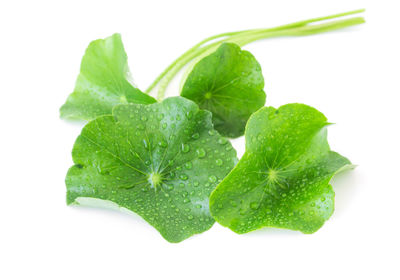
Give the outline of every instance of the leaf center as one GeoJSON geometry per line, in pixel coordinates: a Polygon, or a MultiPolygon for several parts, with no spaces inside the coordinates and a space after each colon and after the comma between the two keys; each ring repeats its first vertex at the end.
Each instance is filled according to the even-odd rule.
{"type": "Polygon", "coordinates": [[[278,172],[276,170],[272,169],[271,169],[267,172],[268,176],[268,180],[272,182],[277,182],[278,180],[278,172]]]}
{"type": "Polygon", "coordinates": [[[154,172],[149,175],[148,180],[152,188],[156,189],[158,185],[160,185],[162,182],[162,175],[156,172],[154,172]]]}
{"type": "Polygon", "coordinates": [[[206,92],[204,96],[206,100],[207,99],[211,99],[212,97],[212,93],[210,92],[206,92]]]}

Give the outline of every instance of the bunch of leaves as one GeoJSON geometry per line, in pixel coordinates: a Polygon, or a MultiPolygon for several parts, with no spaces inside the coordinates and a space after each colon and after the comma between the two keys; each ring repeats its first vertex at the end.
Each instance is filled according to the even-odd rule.
{"type": "Polygon", "coordinates": [[[178,242],[210,228],[215,220],[241,234],[265,226],[283,227],[308,233],[316,231],[333,212],[333,191],[328,182],[334,174],[350,165],[349,161],[330,150],[326,140],[326,118],[312,107],[298,104],[286,105],[277,110],[271,107],[263,108],[266,98],[261,67],[252,54],[240,47],[260,39],[282,36],[299,36],[315,34],[363,23],[363,18],[358,17],[315,24],[314,23],[358,13],[363,10],[351,12],[303,21],[273,28],[224,33],[205,39],[187,51],[162,72],[144,93],[133,84],[129,72],[127,58],[119,33],[90,43],[82,60],[80,72],[74,90],[60,110],[61,118],[89,121],[75,142],[72,154],[74,163],[66,177],[67,203],[113,208],[137,213],[158,230],[165,239],[171,242],[178,242]],[[183,81],[180,96],[162,100],[168,84],[184,66],[188,66],[183,81]],[[243,135],[246,126],[246,152],[236,167],[236,152],[225,137],[235,138],[243,135]],[[147,93],[158,87],[157,101],[147,93]]]}

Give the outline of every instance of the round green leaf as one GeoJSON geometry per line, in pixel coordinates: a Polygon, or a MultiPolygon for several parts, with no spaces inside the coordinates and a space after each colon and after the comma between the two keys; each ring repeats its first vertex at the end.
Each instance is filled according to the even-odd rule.
{"type": "Polygon", "coordinates": [[[232,43],[223,43],[215,52],[199,61],[188,76],[182,89],[181,95],[196,102],[203,109],[207,109],[213,113],[213,122],[215,127],[222,135],[230,137],[237,137],[243,135],[246,123],[251,114],[263,106],[264,106],[266,97],[264,90],[264,81],[259,63],[250,52],[241,50],[240,47],[232,43]]]}
{"type": "Polygon", "coordinates": [[[196,104],[181,97],[167,98],[163,102],[149,105],[128,104],[115,106],[113,115],[100,117],[88,123],[83,129],[74,146],[72,154],[75,165],[69,169],[66,179],[68,203],[85,204],[91,198],[102,200],[104,206],[113,205],[137,213],[158,230],[165,239],[171,242],[179,242],[195,234],[208,230],[214,222],[209,211],[209,194],[233,167],[237,161],[236,152],[227,139],[220,136],[213,128],[210,112],[200,110],[196,104]]]}
{"type": "Polygon", "coordinates": [[[114,105],[127,103],[148,104],[156,102],[154,98],[142,92],[130,83],[129,69],[127,62],[127,56],[124,49],[120,34],[115,34],[109,37],[91,42],[86,51],[81,63],[80,73],[77,79],[74,91],[68,98],[66,102],[60,109],[60,114],[62,118],[71,119],[90,120],[103,115],[112,113],[112,109],[114,105]]]}
{"type": "Polygon", "coordinates": [[[216,221],[238,233],[245,233],[263,227],[274,227],[298,230],[304,233],[312,233],[319,229],[334,211],[334,193],[329,183],[333,175],[351,165],[349,160],[330,150],[327,140],[327,121],[324,115],[312,107],[300,104],[288,104],[277,109],[270,107],[262,108],[250,117],[245,133],[246,145],[245,153],[233,170],[217,187],[213,192],[210,198],[210,206],[211,212],[216,221]]]}

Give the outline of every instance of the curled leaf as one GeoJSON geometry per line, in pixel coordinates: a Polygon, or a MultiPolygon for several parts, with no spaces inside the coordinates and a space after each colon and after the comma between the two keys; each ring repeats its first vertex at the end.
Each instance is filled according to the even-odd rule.
{"type": "Polygon", "coordinates": [[[76,82],[74,92],[70,94],[66,102],[60,109],[60,114],[62,118],[69,119],[90,120],[102,115],[111,114],[113,106],[126,103],[149,104],[156,102],[154,98],[142,92],[130,83],[129,69],[127,62],[127,57],[119,34],[115,34],[107,38],[96,40],[90,43],[82,59],[80,73],[76,82]]]}

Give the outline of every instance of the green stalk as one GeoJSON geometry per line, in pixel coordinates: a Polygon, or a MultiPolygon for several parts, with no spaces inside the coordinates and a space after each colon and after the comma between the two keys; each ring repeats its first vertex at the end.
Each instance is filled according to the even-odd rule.
{"type": "Polygon", "coordinates": [[[364,18],[360,17],[356,17],[342,20],[338,20],[320,24],[313,25],[309,23],[318,22],[364,12],[363,9],[333,15],[305,20],[284,25],[272,28],[262,29],[256,29],[224,33],[212,36],[203,40],[195,45],[179,57],[162,72],[149,87],[146,91],[148,93],[158,85],[158,90],[157,99],[162,100],[169,84],[182,68],[194,59],[198,59],[208,54],[217,49],[219,45],[225,42],[232,42],[242,46],[258,40],[275,37],[292,36],[306,36],[340,29],[355,25],[361,24],[365,22],[364,18]]]}

